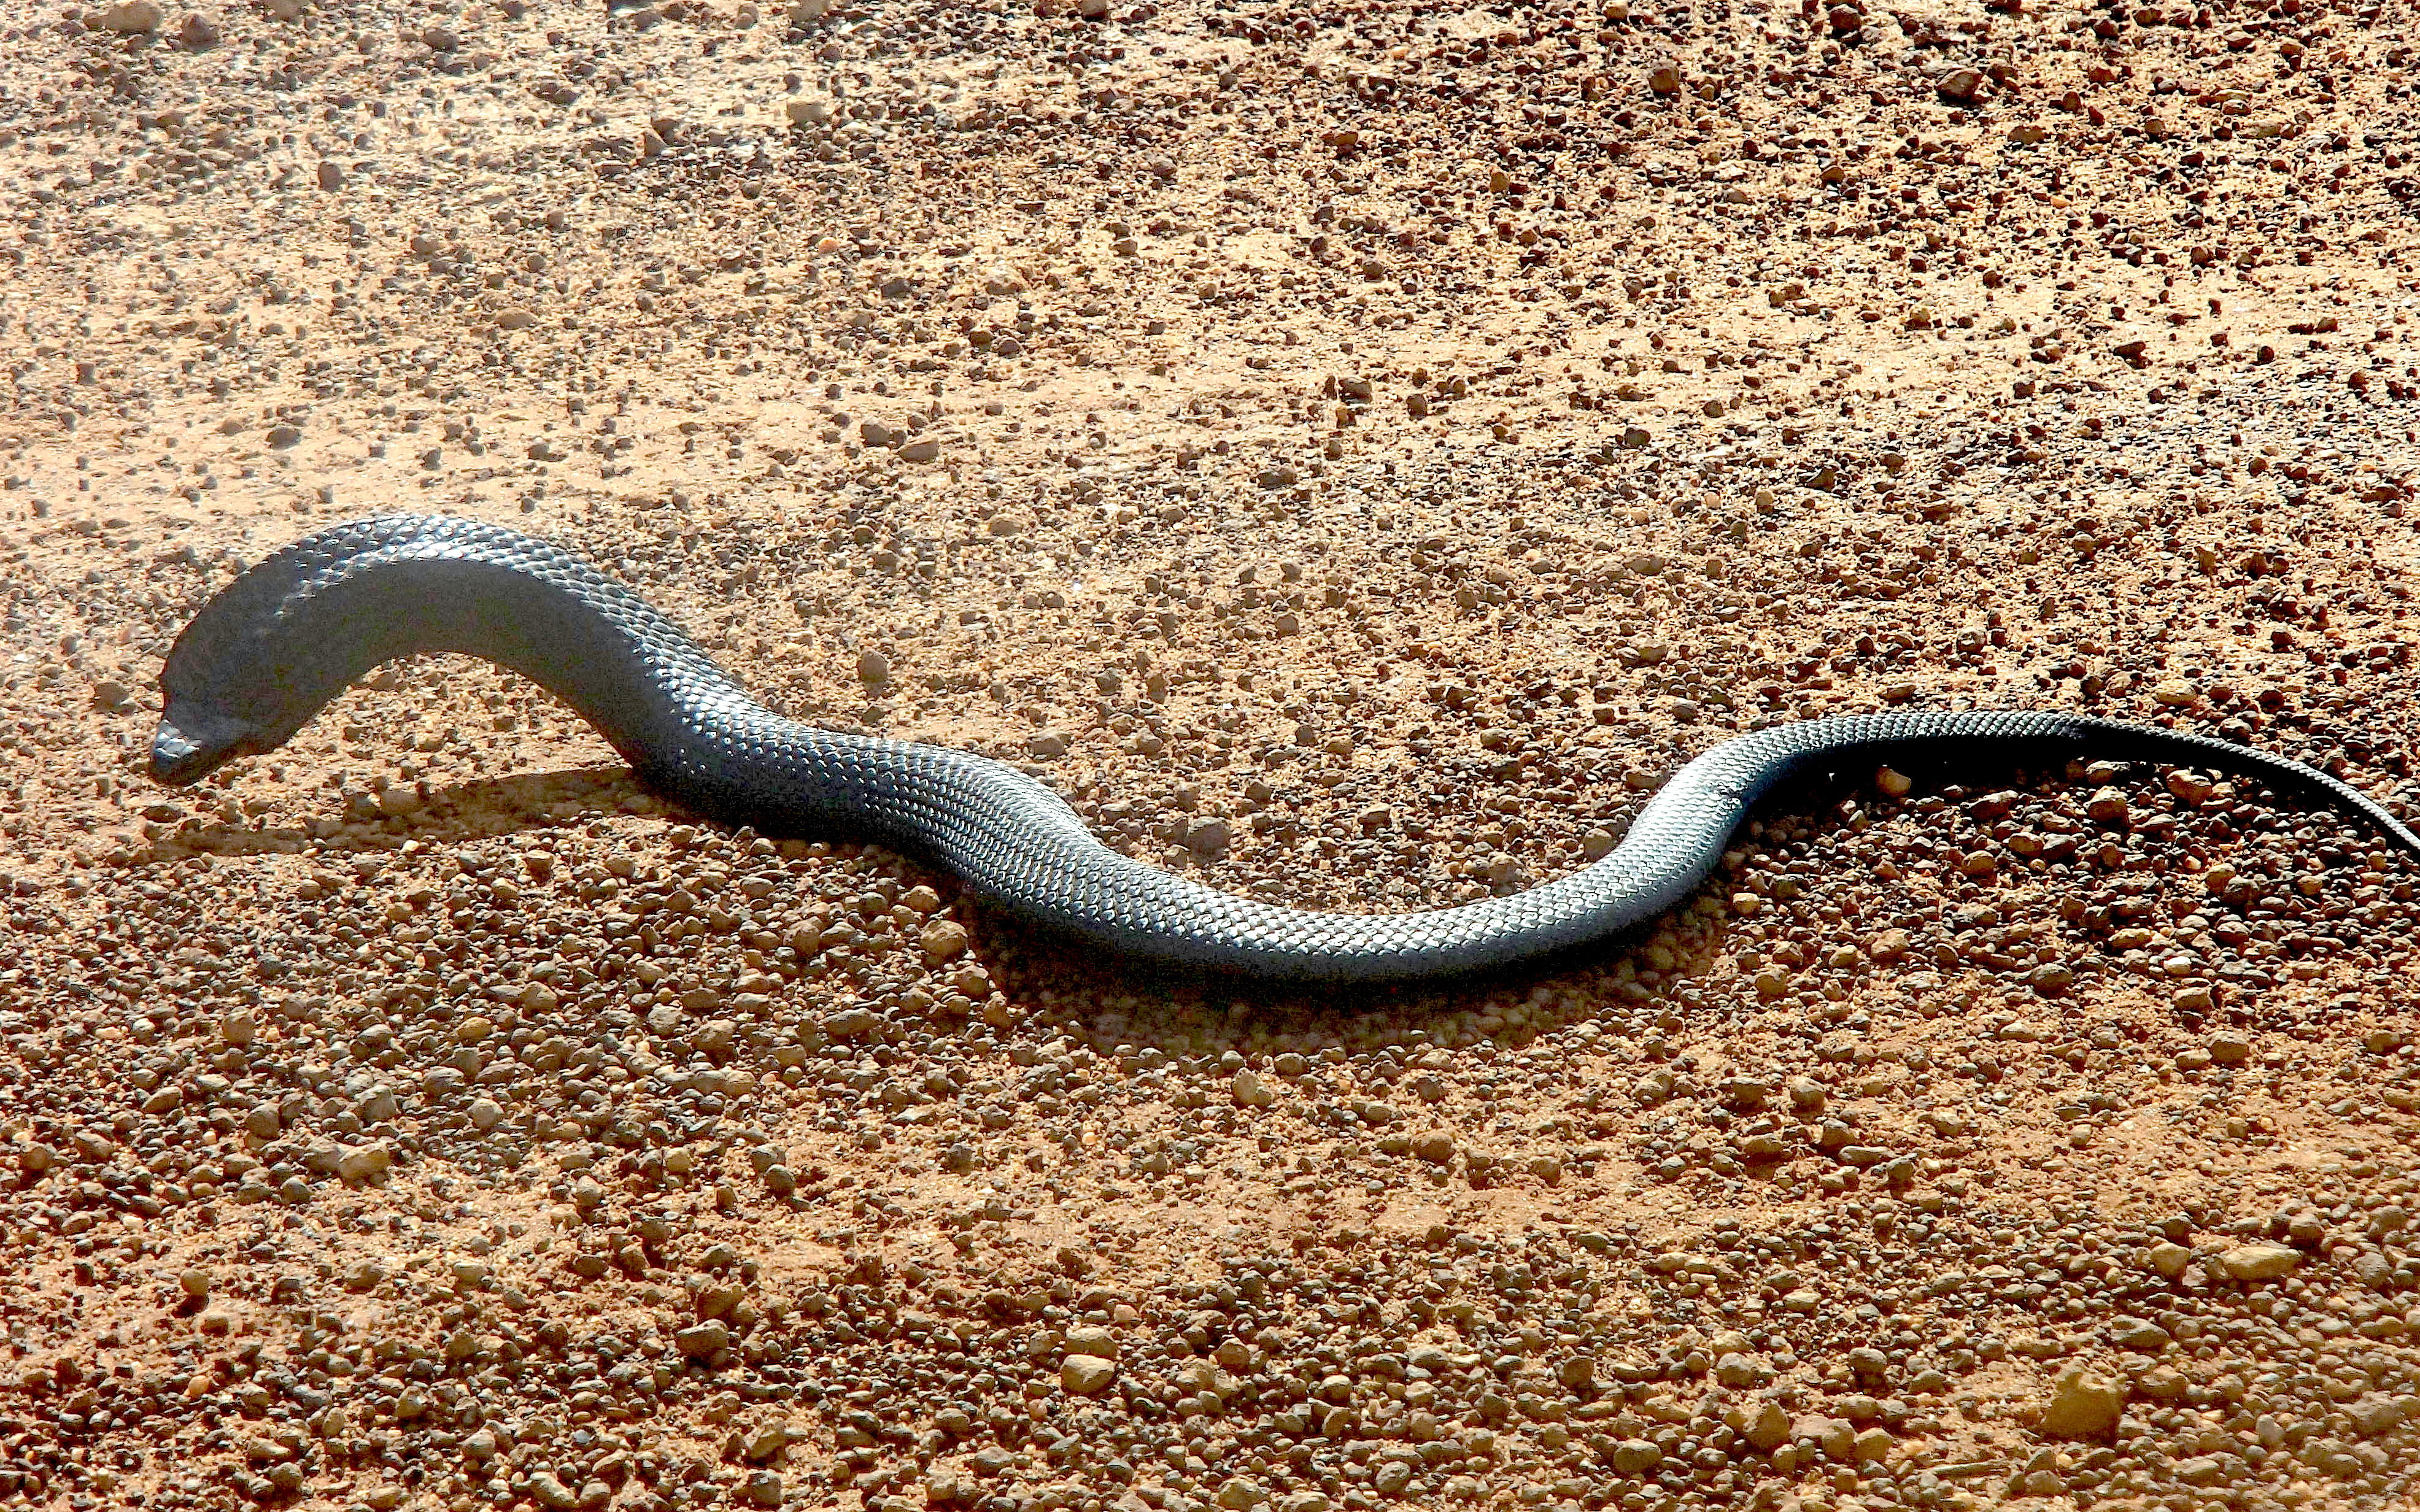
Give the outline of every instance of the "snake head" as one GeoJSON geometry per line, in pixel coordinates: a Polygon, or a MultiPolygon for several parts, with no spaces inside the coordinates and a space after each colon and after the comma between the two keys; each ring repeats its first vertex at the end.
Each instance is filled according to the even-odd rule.
{"type": "Polygon", "coordinates": [[[152,743],[150,771],[155,780],[178,787],[195,782],[234,758],[266,748],[257,732],[237,720],[203,708],[191,706],[180,708],[173,702],[157,729],[152,743]]]}
{"type": "Polygon", "coordinates": [[[296,660],[293,645],[299,638],[282,634],[275,610],[257,602],[265,568],[256,568],[204,608],[172,648],[160,675],[163,715],[152,742],[150,773],[157,781],[179,786],[195,782],[237,757],[275,748],[299,726],[287,668],[296,660]]]}

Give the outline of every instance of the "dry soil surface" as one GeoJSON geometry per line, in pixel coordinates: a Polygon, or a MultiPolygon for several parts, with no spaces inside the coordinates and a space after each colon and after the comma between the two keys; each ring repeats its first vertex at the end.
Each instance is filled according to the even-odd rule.
{"type": "Polygon", "coordinates": [[[2414,798],[2415,116],[2411,7],[1615,4],[748,5],[129,3],[0,16],[0,312],[9,342],[0,547],[0,1499],[68,1507],[1275,1509],[2411,1506],[2420,1450],[2413,860],[2326,810],[2212,774],[2118,767],[1855,773],[1791,793],[1652,936],[1528,977],[1347,998],[1154,978],[1004,922],[896,855],[703,825],[643,793],[600,741],[527,683],[459,658],[388,668],[275,751],[178,793],[143,776],[160,660],[189,614],[249,562],[331,519],[407,508],[509,520],[583,549],[659,600],[781,709],[1024,762],[1130,853],[1256,896],[1363,911],[1445,905],[1581,865],[1680,760],[1741,729],[1881,705],[2070,707],[2215,733],[2325,765],[2406,813],[2414,798]]]}

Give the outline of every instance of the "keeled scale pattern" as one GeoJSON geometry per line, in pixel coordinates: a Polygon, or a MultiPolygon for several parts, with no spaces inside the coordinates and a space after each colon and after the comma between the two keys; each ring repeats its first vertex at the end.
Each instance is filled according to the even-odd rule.
{"type": "Polygon", "coordinates": [[[2052,712],[1899,712],[1825,718],[1748,733],[1700,755],[1652,798],[1614,853],[1577,872],[1513,895],[1437,911],[1379,916],[1314,913],[1240,899],[1136,862],[1099,843],[1060,796],[1024,773],[976,754],[818,730],[767,711],[661,612],[567,551],[507,528],[449,517],[394,516],[334,527],[276,554],[223,592],[182,636],[162,678],[171,697],[163,733],[245,725],[281,741],[368,664],[413,651],[456,650],[485,656],[531,675],[578,706],[658,790],[723,820],[779,833],[872,838],[924,853],[1017,914],[1123,952],[1273,979],[1343,982],[1413,979],[1499,966],[1600,939],[1660,916],[1705,878],[1751,803],[1792,774],[1917,755],[2006,756],[2065,751],[2211,766],[2319,797],[2360,815],[2416,854],[2420,839],[2366,796],[2312,767],[2204,737],[2052,712]],[[238,708],[268,687],[282,708],[238,708]]]}

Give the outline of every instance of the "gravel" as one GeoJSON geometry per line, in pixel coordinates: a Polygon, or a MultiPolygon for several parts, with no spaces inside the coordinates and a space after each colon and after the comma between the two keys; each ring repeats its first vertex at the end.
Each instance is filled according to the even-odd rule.
{"type": "Polygon", "coordinates": [[[1150,977],[993,918],[925,866],[833,836],[756,836],[666,810],[564,708],[514,675],[445,658],[380,670],[287,745],[185,793],[140,779],[160,656],[205,596],[323,516],[415,506],[509,519],[578,546],[667,606],[769,701],[817,722],[983,749],[1040,774],[1111,844],[1234,892],[1342,909],[1429,907],[1519,887],[1606,853],[1662,778],[1714,739],[1767,721],[1911,703],[2065,706],[2249,740],[2408,804],[2412,339],[2409,95],[2374,14],[1916,17],[1449,11],[484,5],[357,26],[329,8],[274,0],[199,13],[120,4],[28,24],[0,150],[22,321],[0,548],[0,1241],[19,1280],[0,1481],[34,1504],[973,1508],[1771,1507],[2396,1504],[2420,1458],[2420,1265],[2410,1236],[2420,1053],[2390,984],[2412,975],[2413,870],[2361,831],[2255,784],[2122,764],[1842,772],[1776,795],[1706,888],[1637,941],[1531,976],[1348,998],[1150,977]]]}

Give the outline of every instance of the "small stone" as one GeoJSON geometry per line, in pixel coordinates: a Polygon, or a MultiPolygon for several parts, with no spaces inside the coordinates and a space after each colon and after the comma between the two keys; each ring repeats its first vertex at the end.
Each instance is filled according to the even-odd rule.
{"type": "Polygon", "coordinates": [[[2145,1319],[2128,1317],[2121,1317],[2112,1321],[2109,1332],[2112,1342],[2123,1349],[2152,1352],[2165,1349],[2174,1342],[2173,1336],[2164,1329],[2145,1319]]]}
{"type": "Polygon", "coordinates": [[[1455,1152],[1455,1140],[1450,1132],[1442,1130],[1431,1130],[1414,1136],[1411,1142],[1411,1152],[1420,1160],[1434,1164],[1445,1164],[1450,1162],[1455,1152]]]}
{"type": "Polygon", "coordinates": [[[559,1512],[579,1506],[582,1501],[579,1492],[566,1485],[551,1473],[542,1471],[529,1477],[528,1496],[539,1505],[559,1512]]]}
{"type": "Polygon", "coordinates": [[[2255,1242],[2229,1248],[2218,1257],[2220,1266],[2230,1278],[2242,1282],[2262,1282],[2279,1279],[2293,1273],[2304,1258],[2298,1250],[2283,1245],[2265,1242],[2255,1242]]]}
{"type": "Polygon", "coordinates": [[[1640,1475],[1661,1463],[1664,1457],[1662,1449],[1650,1440],[1629,1439],[1616,1443],[1611,1455],[1612,1467],[1617,1473],[1629,1476],[1640,1475]]]}
{"type": "Polygon", "coordinates": [[[458,50],[461,44],[459,36],[445,28],[432,25],[422,30],[418,39],[424,46],[436,53],[448,54],[458,50]]]}
{"type": "Polygon", "coordinates": [[[1273,1105],[1277,1099],[1275,1092],[1259,1073],[1249,1068],[1235,1072],[1231,1086],[1231,1094],[1237,1106],[1255,1108],[1265,1108],[1273,1105]]]}
{"type": "Polygon", "coordinates": [[[1944,74],[1937,83],[1937,90],[1943,98],[1958,103],[1971,103],[1981,91],[1985,76],[1978,70],[1968,68],[1955,68],[1944,74]]]}
{"type": "Polygon", "coordinates": [[[869,683],[881,683],[887,681],[891,674],[891,665],[888,658],[878,651],[868,650],[861,653],[858,660],[857,672],[861,680],[869,683]]]}
{"type": "Polygon", "coordinates": [[[2252,1049],[2249,1040],[2241,1035],[2223,1033],[2211,1037],[2207,1045],[2208,1054],[2214,1062],[2228,1065],[2242,1065],[2250,1059],[2252,1049]]]}
{"type": "Polygon", "coordinates": [[[2408,1414],[2404,1402],[2397,1398],[2375,1393],[2364,1395],[2344,1408],[2356,1430],[2366,1436],[2375,1436],[2385,1433],[2399,1425],[2408,1414]]]}
{"type": "Polygon", "coordinates": [[[341,165],[333,160],[322,160],[317,166],[317,183],[323,192],[335,192],[345,188],[346,175],[341,165]]]}
{"type": "Polygon", "coordinates": [[[228,1046],[246,1047],[252,1043],[256,1032],[256,1024],[249,1011],[238,1010],[223,1016],[218,1026],[221,1038],[228,1046]]]}
{"type": "Polygon", "coordinates": [[[207,1298],[210,1292],[212,1285],[212,1274],[208,1269],[194,1268],[185,1271],[179,1277],[180,1287],[189,1297],[199,1299],[207,1298]]]}
{"type": "Polygon", "coordinates": [[[2052,1437],[2080,1439],[2105,1437],[2114,1431],[2124,1402],[2124,1390],[2102,1378],[2092,1375],[2076,1366],[2061,1371],[2053,1385],[2051,1399],[2040,1419],[2040,1431],[2052,1437]]]}
{"type": "Polygon", "coordinates": [[[2180,1276],[2193,1260],[2193,1251],[2184,1246],[2170,1242],[2163,1242],[2152,1247],[2147,1252],[2146,1258],[2153,1270],[2166,1279],[2172,1281],[2180,1276]]]}
{"type": "Polygon", "coordinates": [[[469,1112],[471,1122],[477,1131],[485,1133],[494,1129],[504,1118],[504,1109],[492,1099],[483,1097],[473,1101],[469,1112]]]}
{"type": "Polygon", "coordinates": [[[1064,1335],[1064,1350],[1067,1354],[1088,1356],[1108,1361],[1115,1361],[1120,1351],[1117,1336],[1109,1328],[1096,1324],[1079,1324],[1067,1329],[1064,1335]]]}
{"type": "Polygon", "coordinates": [[[1267,1504],[1270,1499],[1268,1491],[1256,1482],[1240,1476],[1229,1480],[1220,1488],[1215,1499],[1216,1504],[1229,1512],[1252,1512],[1267,1504]]]}
{"type": "Polygon", "coordinates": [[[102,28],[119,35],[147,35],[156,32],[163,22],[162,8],[151,0],[123,0],[106,8],[101,13],[101,20],[102,28]]]}
{"type": "Polygon", "coordinates": [[[784,1500],[784,1484],[779,1473],[768,1469],[761,1469],[750,1473],[740,1488],[742,1500],[750,1505],[768,1508],[779,1507],[784,1500]]]}
{"type": "Polygon", "coordinates": [[[1087,1354],[1070,1354],[1063,1364],[1062,1380],[1064,1390],[1072,1395],[1087,1396],[1094,1396],[1107,1389],[1115,1377],[1116,1365],[1111,1360],[1087,1354]]]}
{"type": "Polygon", "coordinates": [[[1766,1401],[1744,1412],[1745,1421],[1737,1429],[1758,1452],[1769,1453],[1790,1438],[1791,1421],[1788,1412],[1777,1403],[1766,1401]]]}
{"type": "Polygon", "coordinates": [[[393,1151],[384,1142],[345,1148],[339,1155],[335,1173],[348,1184],[357,1186],[377,1181],[385,1176],[393,1165],[393,1151]]]}
{"type": "Polygon", "coordinates": [[[223,31],[213,17],[197,12],[188,15],[180,25],[178,35],[178,44],[188,51],[202,51],[217,45],[223,37],[223,31]]]}
{"type": "Polygon", "coordinates": [[[675,1347],[684,1357],[694,1360],[707,1359],[728,1347],[731,1337],[729,1327],[721,1321],[708,1319],[680,1330],[675,1335],[675,1347]]]}
{"type": "Polygon", "coordinates": [[[1878,769],[1874,780],[1876,789],[1885,795],[1895,798],[1903,797],[1913,789],[1913,779],[1886,766],[1878,769]]]}
{"type": "Polygon", "coordinates": [[[1202,857],[1209,858],[1223,855],[1230,846],[1232,837],[1229,824],[1223,819],[1210,819],[1192,827],[1186,835],[1185,842],[1187,848],[1202,857]]]}
{"type": "Polygon", "coordinates": [[[954,960],[966,953],[970,944],[969,933],[962,924],[947,919],[934,921],[922,932],[919,944],[928,961],[938,964],[954,960]]]}
{"type": "Polygon", "coordinates": [[[1775,1088],[1769,1081],[1753,1078],[1733,1078],[1725,1085],[1723,1094],[1726,1106],[1735,1113],[1747,1114],[1762,1110],[1770,1102],[1775,1094],[1775,1088]]]}
{"type": "Polygon", "coordinates": [[[2191,682],[2181,679],[2169,679],[2157,684],[2152,689],[2152,697],[2156,702],[2168,707],[2181,707],[2191,705],[2200,696],[2197,687],[2191,682]]]}
{"type": "Polygon", "coordinates": [[[2126,795],[2117,788],[2104,786],[2097,790],[2088,801],[2087,812],[2094,821],[2108,824],[2124,823],[2129,816],[2130,807],[2126,795]]]}

